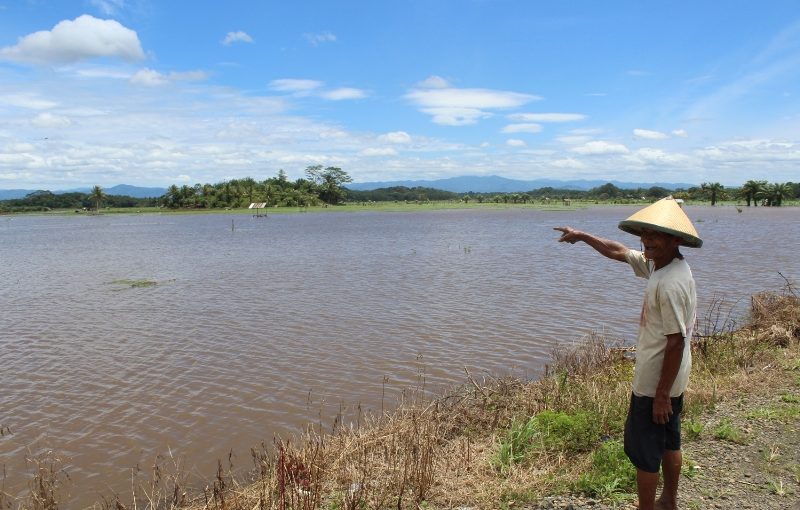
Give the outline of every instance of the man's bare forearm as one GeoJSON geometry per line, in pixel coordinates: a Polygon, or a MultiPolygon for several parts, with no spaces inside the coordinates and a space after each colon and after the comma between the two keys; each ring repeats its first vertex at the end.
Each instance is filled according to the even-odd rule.
{"type": "Polygon", "coordinates": [[[568,227],[556,227],[555,230],[561,231],[562,235],[558,242],[568,242],[572,244],[578,241],[584,242],[601,254],[613,260],[624,261],[629,248],[619,242],[599,237],[586,232],[581,231],[568,227]]]}
{"type": "Polygon", "coordinates": [[[667,335],[667,344],[665,349],[662,368],[658,385],[657,385],[653,408],[653,420],[657,423],[666,423],[672,413],[670,394],[673,385],[681,366],[685,344],[685,339],[680,333],[667,335]]]}

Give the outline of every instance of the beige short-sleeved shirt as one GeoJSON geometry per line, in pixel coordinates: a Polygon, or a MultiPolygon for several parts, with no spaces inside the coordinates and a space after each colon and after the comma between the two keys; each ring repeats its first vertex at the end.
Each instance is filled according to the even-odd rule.
{"type": "Polygon", "coordinates": [[[690,343],[696,316],[696,294],[695,283],[689,266],[684,259],[675,258],[665,267],[655,270],[652,261],[648,261],[640,251],[630,250],[625,257],[637,276],[648,279],[641,315],[637,344],[633,391],[634,395],[654,397],[660,379],[665,349],[667,341],[666,336],[672,334],[679,333],[686,339],[680,368],[670,392],[670,397],[677,397],[684,392],[688,384],[689,373],[691,368],[691,354],[690,343]]]}

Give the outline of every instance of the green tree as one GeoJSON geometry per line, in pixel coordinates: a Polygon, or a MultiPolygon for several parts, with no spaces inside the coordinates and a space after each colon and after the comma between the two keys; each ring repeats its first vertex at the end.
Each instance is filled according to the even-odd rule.
{"type": "Polygon", "coordinates": [[[725,187],[718,182],[714,183],[701,183],[701,190],[704,195],[710,196],[711,204],[713,207],[716,203],[719,195],[721,195],[725,187]]]}
{"type": "Polygon", "coordinates": [[[775,183],[767,186],[765,192],[770,206],[781,206],[784,199],[792,197],[794,191],[792,186],[788,183],[775,183]]]}
{"type": "Polygon", "coordinates": [[[319,198],[324,202],[333,205],[337,204],[343,199],[345,192],[342,186],[346,183],[352,182],[352,178],[344,171],[338,167],[328,167],[323,169],[322,165],[315,165],[306,168],[306,177],[317,187],[319,198]]]}
{"type": "Polygon", "coordinates": [[[99,212],[100,206],[103,200],[107,199],[107,196],[103,189],[98,185],[95,185],[90,192],[90,196],[93,201],[95,205],[95,211],[99,212]]]}
{"type": "Polygon", "coordinates": [[[750,206],[752,201],[754,206],[757,206],[758,199],[761,198],[767,183],[764,181],[748,180],[742,187],[740,191],[740,196],[745,199],[748,207],[750,206]]]}

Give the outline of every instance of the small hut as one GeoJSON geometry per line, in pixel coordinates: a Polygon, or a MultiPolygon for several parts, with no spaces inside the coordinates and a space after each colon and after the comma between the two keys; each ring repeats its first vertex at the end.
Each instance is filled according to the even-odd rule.
{"type": "Polygon", "coordinates": [[[255,210],[255,215],[254,213],[253,217],[267,217],[266,210],[267,203],[252,203],[249,205],[249,209],[251,209],[255,210]],[[261,208],[265,210],[265,214],[261,215],[260,212],[261,208]]]}

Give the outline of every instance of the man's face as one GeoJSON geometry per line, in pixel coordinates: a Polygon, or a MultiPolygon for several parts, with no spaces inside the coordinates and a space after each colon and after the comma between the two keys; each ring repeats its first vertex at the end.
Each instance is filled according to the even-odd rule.
{"type": "Polygon", "coordinates": [[[667,261],[672,259],[680,244],[680,239],[672,235],[657,231],[648,229],[643,229],[640,236],[643,247],[643,251],[646,258],[657,261],[667,261]]]}

